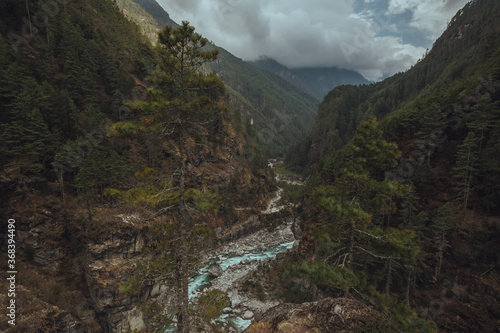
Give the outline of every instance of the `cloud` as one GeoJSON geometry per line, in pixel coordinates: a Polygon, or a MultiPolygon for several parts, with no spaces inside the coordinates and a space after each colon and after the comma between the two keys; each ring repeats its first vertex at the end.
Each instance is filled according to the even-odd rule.
{"type": "Polygon", "coordinates": [[[434,41],[445,29],[447,23],[459,9],[463,7],[469,0],[389,0],[388,13],[391,14],[399,14],[408,11],[412,11],[413,15],[409,25],[425,33],[428,39],[434,41]]]}
{"type": "Polygon", "coordinates": [[[288,0],[158,0],[175,21],[188,20],[205,37],[244,60],[254,60],[262,56],[268,56],[289,67],[335,66],[359,71],[369,79],[374,80],[407,69],[417,61],[425,51],[425,45],[417,45],[411,41],[433,39],[444,30],[447,21],[467,0],[312,0],[306,1],[288,0]],[[417,35],[403,35],[405,30],[417,35]],[[409,22],[401,19],[412,17],[409,22]]]}

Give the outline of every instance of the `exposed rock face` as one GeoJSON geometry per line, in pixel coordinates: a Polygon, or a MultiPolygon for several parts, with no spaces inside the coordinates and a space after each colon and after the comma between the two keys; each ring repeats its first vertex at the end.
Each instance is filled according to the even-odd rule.
{"type": "Polygon", "coordinates": [[[252,319],[254,317],[254,313],[251,311],[247,310],[243,315],[243,319],[248,320],[252,319]]]}
{"type": "Polygon", "coordinates": [[[218,277],[223,274],[223,271],[221,266],[217,263],[214,263],[210,265],[207,272],[212,277],[218,277]]]}
{"type": "Polygon", "coordinates": [[[158,283],[150,285],[142,285],[134,295],[120,293],[121,283],[125,282],[132,276],[136,261],[147,261],[151,259],[144,247],[147,241],[146,236],[146,227],[140,225],[140,218],[136,218],[136,223],[132,224],[130,216],[118,215],[118,217],[109,222],[106,230],[102,230],[98,237],[89,238],[87,243],[85,259],[84,272],[89,289],[90,298],[92,299],[96,313],[100,316],[102,325],[108,332],[124,332],[128,330],[143,330],[145,326],[142,312],[137,304],[141,304],[160,295],[166,287],[158,283]]]}
{"type": "Polygon", "coordinates": [[[305,333],[328,332],[350,332],[354,333],[365,332],[396,332],[397,330],[387,319],[383,314],[366,305],[359,301],[343,298],[326,298],[316,302],[298,304],[281,304],[271,309],[257,319],[245,332],[249,332],[270,333],[274,332],[285,333],[305,333]]]}

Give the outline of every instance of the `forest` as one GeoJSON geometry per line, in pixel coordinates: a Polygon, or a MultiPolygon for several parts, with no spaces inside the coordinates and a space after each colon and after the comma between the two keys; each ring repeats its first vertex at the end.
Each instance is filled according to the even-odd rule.
{"type": "Polygon", "coordinates": [[[457,292],[457,285],[474,286],[486,276],[496,281],[499,256],[498,220],[500,196],[500,152],[499,148],[500,92],[500,42],[498,33],[500,6],[496,1],[472,1],[456,14],[445,31],[425,57],[407,71],[370,85],[337,87],[326,96],[319,108],[317,121],[310,136],[287,154],[286,161],[289,168],[310,176],[302,195],[302,213],[306,232],[301,241],[302,256],[286,268],[285,273],[296,281],[289,286],[291,299],[310,300],[311,289],[304,290],[308,280],[327,294],[345,295],[349,292],[367,296],[393,318],[401,331],[478,331],[471,323],[453,322],[451,313],[462,319],[465,313],[457,309],[433,309],[436,303],[429,296],[439,291],[466,303],[473,302],[474,314],[483,318],[477,325],[483,330],[490,331],[489,319],[495,316],[495,297],[477,298],[457,292]],[[411,309],[421,309],[428,305],[431,309],[424,317],[438,324],[421,321],[411,309]]]}
{"type": "Polygon", "coordinates": [[[431,48],[412,68],[371,85],[340,85],[327,94],[316,111],[317,99],[276,75],[258,69],[211,43],[186,21],[176,24],[150,0],[72,0],[47,3],[33,0],[3,0],[0,7],[0,77],[0,211],[2,234],[2,279],[8,270],[5,232],[9,220],[16,220],[19,304],[16,328],[1,321],[0,330],[9,332],[156,332],[172,325],[180,332],[223,332],[231,329],[214,321],[235,306],[235,293],[212,289],[192,303],[189,286],[209,251],[260,231],[271,232],[288,223],[296,240],[292,250],[261,266],[234,286],[239,292],[262,303],[279,305],[254,316],[245,332],[282,332],[286,325],[300,325],[288,311],[309,314],[314,332],[342,330],[392,332],[494,332],[499,323],[500,177],[500,4],[495,0],[473,0],[457,13],[431,48]],[[271,213],[270,202],[277,197],[283,210],[271,213]],[[342,317],[348,313],[368,313],[360,321],[342,317]],[[329,304],[342,304],[346,312],[323,308],[329,304]]]}

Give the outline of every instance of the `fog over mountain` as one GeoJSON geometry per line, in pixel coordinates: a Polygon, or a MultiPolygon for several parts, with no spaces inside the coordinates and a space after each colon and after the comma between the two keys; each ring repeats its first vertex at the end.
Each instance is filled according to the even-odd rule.
{"type": "Polygon", "coordinates": [[[434,41],[445,29],[448,21],[468,0],[337,0],[333,1],[321,0],[302,1],[292,0],[276,0],[272,1],[254,0],[195,0],[157,0],[176,22],[187,20],[196,27],[200,33],[244,60],[255,60],[263,56],[270,57],[291,68],[304,67],[328,67],[335,66],[358,71],[370,80],[378,80],[386,76],[408,69],[424,54],[427,48],[431,48],[434,41]]]}

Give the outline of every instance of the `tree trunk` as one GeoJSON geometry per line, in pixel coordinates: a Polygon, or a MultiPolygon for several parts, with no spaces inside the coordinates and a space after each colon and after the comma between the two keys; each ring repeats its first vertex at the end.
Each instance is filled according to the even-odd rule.
{"type": "Polygon", "coordinates": [[[181,294],[179,298],[181,303],[181,315],[182,319],[179,323],[179,332],[184,333],[189,333],[190,331],[189,299],[188,282],[189,266],[188,262],[187,233],[187,226],[185,225],[186,221],[185,217],[184,219],[185,214],[183,211],[182,215],[181,226],[180,249],[179,247],[180,257],[180,292],[181,294]]]}
{"type": "Polygon", "coordinates": [[[347,262],[346,267],[349,269],[351,269],[351,263],[353,258],[354,246],[354,223],[355,222],[351,221],[349,223],[349,240],[347,250],[348,251],[347,256],[347,262]]]}
{"type": "Polygon", "coordinates": [[[92,213],[92,205],[90,199],[86,199],[86,204],[88,216],[88,220],[91,221],[92,221],[93,216],[92,213]]]}
{"type": "Polygon", "coordinates": [[[438,264],[436,268],[436,279],[440,273],[442,264],[442,260],[444,251],[446,244],[446,240],[444,230],[442,233],[439,241],[440,241],[437,254],[438,264]]]}
{"type": "MultiPolygon", "coordinates": [[[[350,221],[349,224],[349,239],[347,251],[347,260],[346,267],[351,270],[351,265],[353,257],[354,247],[354,221],[350,221]]],[[[344,297],[348,297],[349,295],[349,288],[350,290],[349,286],[344,292],[344,297]]]]}
{"type": "Polygon", "coordinates": [[[414,268],[411,266],[410,265],[407,277],[407,283],[405,297],[405,302],[408,306],[410,302],[410,296],[411,286],[413,282],[414,278],[414,268]]]}
{"type": "MultiPolygon", "coordinates": [[[[188,282],[189,274],[187,231],[189,227],[189,219],[186,215],[185,204],[185,162],[183,157],[182,159],[180,186],[180,196],[181,200],[180,205],[181,227],[180,248],[179,250],[180,254],[180,291],[181,295],[180,299],[181,303],[181,312],[182,322],[179,320],[179,332],[184,333],[190,333],[189,295],[188,282]]],[[[180,156],[183,156],[182,151],[180,156]]]]}
{"type": "Polygon", "coordinates": [[[388,294],[390,290],[390,286],[392,282],[392,258],[389,258],[387,274],[385,290],[385,293],[388,294]]]}
{"type": "Polygon", "coordinates": [[[31,18],[28,2],[27,0],[25,2],[27,11],[28,19],[29,22],[30,36],[33,37],[33,32],[31,18]]]}

